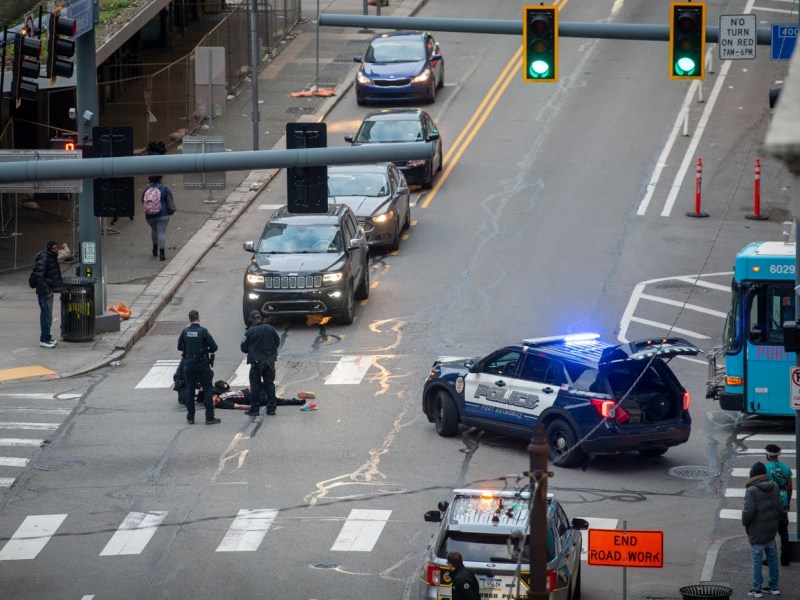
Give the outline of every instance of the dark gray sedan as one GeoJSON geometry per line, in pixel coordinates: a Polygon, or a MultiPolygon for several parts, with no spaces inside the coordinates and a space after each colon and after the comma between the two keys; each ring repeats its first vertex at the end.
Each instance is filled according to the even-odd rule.
{"type": "Polygon", "coordinates": [[[370,247],[386,247],[390,250],[398,250],[400,241],[401,229],[407,229],[410,225],[409,190],[403,173],[391,162],[371,164],[328,166],[328,193],[330,203],[345,204],[351,208],[365,232],[370,247]]]}

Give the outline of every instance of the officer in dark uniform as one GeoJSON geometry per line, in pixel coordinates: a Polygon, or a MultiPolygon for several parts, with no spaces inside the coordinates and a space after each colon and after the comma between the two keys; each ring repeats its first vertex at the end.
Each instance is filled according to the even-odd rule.
{"type": "Polygon", "coordinates": [[[480,600],[480,587],[477,578],[470,572],[466,568],[463,563],[463,558],[460,552],[456,551],[452,551],[447,554],[446,558],[448,563],[452,568],[450,575],[452,582],[452,600],[480,600]]]}
{"type": "Polygon", "coordinates": [[[249,379],[250,385],[253,395],[253,400],[248,415],[257,416],[262,405],[267,404],[267,415],[275,415],[277,405],[275,387],[276,363],[280,341],[280,336],[272,326],[263,322],[260,310],[252,310],[249,315],[251,324],[245,333],[241,343],[241,351],[247,354],[247,361],[250,366],[249,379]]]}
{"type": "MultiPolygon", "coordinates": [[[[218,346],[208,330],[199,324],[199,312],[192,309],[188,314],[190,323],[182,332],[179,339],[177,348],[185,359],[184,374],[185,384],[188,390],[194,390],[197,380],[201,385],[205,410],[205,424],[217,424],[222,421],[214,417],[213,390],[211,364],[213,354],[218,350],[218,346]]],[[[190,424],[194,424],[195,408],[195,402],[189,400],[186,404],[187,410],[187,420],[190,424]]]]}

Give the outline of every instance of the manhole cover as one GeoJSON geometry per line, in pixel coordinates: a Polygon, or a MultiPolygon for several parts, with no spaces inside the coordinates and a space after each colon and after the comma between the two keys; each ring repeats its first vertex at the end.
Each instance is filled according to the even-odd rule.
{"type": "Polygon", "coordinates": [[[58,471],[70,469],[85,466],[85,462],[77,460],[73,461],[49,461],[34,463],[33,468],[38,470],[47,471],[58,471]]]}
{"type": "Polygon", "coordinates": [[[187,325],[187,323],[180,321],[165,321],[161,322],[156,322],[148,332],[149,335],[179,335],[187,325]]]}
{"type": "Polygon", "coordinates": [[[671,476],[692,480],[699,480],[712,478],[720,475],[719,471],[710,467],[689,465],[690,466],[684,466],[674,467],[668,470],[668,474],[671,476]]]}

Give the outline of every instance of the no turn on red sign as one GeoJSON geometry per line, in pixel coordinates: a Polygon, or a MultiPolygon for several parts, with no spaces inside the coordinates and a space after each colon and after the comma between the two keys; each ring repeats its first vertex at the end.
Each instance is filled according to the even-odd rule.
{"type": "Polygon", "coordinates": [[[790,366],[790,405],[793,410],[800,410],[800,366],[790,366]]]}

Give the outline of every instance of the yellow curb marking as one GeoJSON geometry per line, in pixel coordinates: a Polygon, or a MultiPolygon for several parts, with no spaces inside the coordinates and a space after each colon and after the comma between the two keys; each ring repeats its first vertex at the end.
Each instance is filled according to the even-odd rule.
{"type": "Polygon", "coordinates": [[[38,376],[57,375],[56,372],[41,366],[35,365],[34,366],[13,368],[0,370],[0,381],[5,381],[29,377],[38,376]]]}

